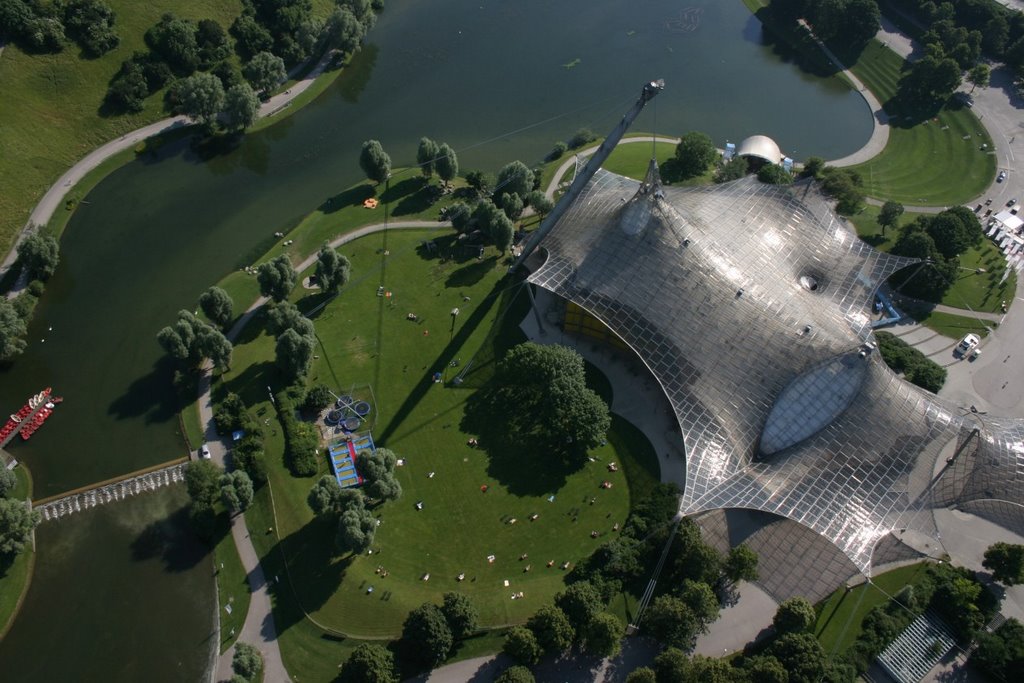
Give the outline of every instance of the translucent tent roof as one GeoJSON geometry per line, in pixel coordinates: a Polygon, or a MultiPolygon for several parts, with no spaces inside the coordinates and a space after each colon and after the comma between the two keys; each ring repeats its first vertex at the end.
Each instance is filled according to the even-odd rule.
{"type": "Polygon", "coordinates": [[[662,186],[654,163],[643,183],[600,170],[541,244],[548,255],[529,280],[586,309],[622,338],[650,369],[671,402],[685,443],[687,471],[681,509],[687,514],[722,508],[750,508],[778,514],[807,526],[837,545],[863,573],[870,574],[872,548],[892,530],[908,527],[936,536],[931,508],[936,488],[933,476],[967,482],[945,486],[946,498],[987,497],[1024,503],[1024,423],[1010,420],[983,425],[973,442],[974,464],[934,473],[952,443],[977,426],[975,419],[895,376],[871,348],[870,307],[875,290],[890,274],[914,261],[875,251],[848,231],[810,184],[787,187],[762,184],[752,177],[726,184],[687,188],[662,186]],[[996,474],[1003,477],[999,486],[969,485],[976,478],[991,482],[996,474]]]}

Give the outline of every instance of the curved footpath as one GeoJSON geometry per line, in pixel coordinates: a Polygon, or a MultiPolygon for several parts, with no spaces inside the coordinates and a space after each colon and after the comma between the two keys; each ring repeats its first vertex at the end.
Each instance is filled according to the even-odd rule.
{"type": "MultiPolygon", "coordinates": [[[[25,227],[0,265],[0,279],[12,267],[17,258],[17,247],[34,226],[46,226],[68,192],[88,173],[105,161],[120,152],[131,148],[150,137],[190,125],[190,120],[184,116],[175,116],[152,123],[96,148],[64,173],[48,190],[33,210],[25,227]]],[[[260,106],[259,117],[264,118],[278,113],[284,109],[297,97],[313,84],[316,78],[322,74],[333,57],[333,52],[328,52],[306,76],[284,92],[274,96],[260,106]]],[[[18,293],[12,290],[8,296],[18,293]]]]}
{"type": "MultiPolygon", "coordinates": [[[[252,543],[243,513],[232,518],[231,532],[247,575],[251,593],[249,608],[244,624],[236,642],[245,642],[256,646],[264,656],[264,680],[278,682],[290,680],[281,657],[273,615],[270,586],[259,562],[259,557],[252,543]]],[[[222,467],[226,466],[227,441],[218,435],[214,424],[211,389],[212,369],[207,365],[203,371],[199,387],[199,406],[201,422],[204,426],[206,442],[210,448],[212,460],[222,467]]],[[[388,229],[437,229],[450,227],[450,223],[429,221],[407,221],[387,224],[375,224],[362,227],[335,238],[328,244],[335,248],[362,237],[388,229]]],[[[267,303],[269,297],[260,297],[246,311],[232,327],[226,336],[233,341],[261,307],[267,303]]],[[[232,678],[232,660],[235,649],[234,645],[219,657],[215,681],[226,681],[232,678]]],[[[315,252],[295,267],[300,274],[318,260],[315,252]]],[[[275,577],[275,584],[281,578],[275,577]]]]}
{"type": "MultiPolygon", "coordinates": [[[[289,681],[281,658],[272,614],[269,587],[244,524],[244,514],[232,519],[232,534],[247,572],[252,594],[249,611],[238,640],[255,644],[264,654],[266,681],[289,681]]],[[[46,225],[70,189],[103,161],[153,135],[189,124],[185,117],[172,117],[146,126],[97,148],[67,171],[47,192],[31,214],[29,223],[0,265],[0,278],[16,261],[16,248],[32,225],[46,225]]],[[[1008,160],[1006,167],[1013,171],[1015,133],[1023,127],[1017,120],[1016,108],[1005,93],[1009,91],[996,72],[992,86],[977,91],[978,110],[990,115],[988,127],[997,126],[992,135],[999,158],[1008,160]]],[[[883,150],[888,140],[888,119],[874,95],[826,49],[826,53],[842,68],[844,74],[864,98],[872,112],[873,130],[868,142],[857,152],[829,163],[835,166],[848,166],[868,161],[883,150]]],[[[223,466],[227,449],[212,427],[211,372],[207,368],[200,383],[199,409],[214,460],[223,466]]],[[[305,78],[287,91],[275,96],[261,106],[260,117],[270,116],[280,111],[312,84],[329,63],[331,55],[326,55],[305,78]]],[[[387,225],[379,224],[362,227],[331,242],[334,247],[384,229],[416,229],[445,227],[444,222],[412,221],[387,225]]],[[[883,27],[877,37],[907,59],[913,50],[910,41],[883,18],[883,27]]],[[[484,657],[439,669],[429,676],[431,680],[450,681],[466,680],[460,672],[479,669],[480,664],[494,657],[484,657]]],[[[999,186],[992,184],[985,196],[1019,193],[1024,188],[1015,175],[999,186]]],[[[262,297],[252,305],[233,327],[227,336],[232,340],[267,299],[262,297]]],[[[229,680],[233,647],[219,657],[217,680],[229,680]]],[[[551,198],[558,182],[576,161],[572,157],[560,167],[546,193],[551,198]]],[[[317,256],[311,255],[297,268],[300,272],[311,266],[317,256]]],[[[651,141],[650,136],[623,139],[624,144],[651,141]]],[[[936,207],[906,207],[912,211],[937,211],[936,207]]],[[[679,138],[660,138],[656,141],[676,144],[679,138]]],[[[1020,153],[1024,154],[1024,130],[1021,131],[1020,153]]],[[[591,155],[596,148],[580,151],[579,156],[591,155]]],[[[988,362],[999,362],[989,355],[988,362]]]]}

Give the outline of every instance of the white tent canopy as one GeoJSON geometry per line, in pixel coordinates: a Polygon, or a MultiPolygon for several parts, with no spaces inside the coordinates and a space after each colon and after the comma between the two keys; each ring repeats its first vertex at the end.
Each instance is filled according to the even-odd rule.
{"type": "Polygon", "coordinates": [[[994,215],[994,218],[1002,224],[1007,229],[1011,231],[1015,231],[1022,226],[1024,226],[1024,220],[1013,214],[1009,211],[1004,210],[994,215]]]}

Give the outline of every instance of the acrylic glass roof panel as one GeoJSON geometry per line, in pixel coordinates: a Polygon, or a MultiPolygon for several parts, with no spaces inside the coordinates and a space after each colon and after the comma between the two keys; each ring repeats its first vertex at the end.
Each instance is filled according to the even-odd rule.
{"type": "Polygon", "coordinates": [[[720,507],[757,508],[797,520],[833,541],[863,570],[869,572],[871,550],[878,539],[921,507],[920,491],[924,491],[939,450],[957,434],[957,418],[923,392],[895,378],[874,354],[844,371],[835,359],[850,358],[870,336],[868,305],[880,281],[910,261],[874,251],[845,229],[817,193],[806,186],[791,188],[764,185],[751,178],[723,185],[695,188],[661,187],[651,175],[644,184],[600,171],[544,242],[549,257],[530,279],[590,311],[623,338],[648,365],[670,399],[681,427],[687,453],[687,482],[682,507],[689,512],[720,507]],[[807,425],[796,425],[799,402],[785,392],[824,366],[843,375],[839,383],[846,388],[807,425]],[[774,409],[789,418],[786,438],[764,430],[774,409]],[[756,458],[758,444],[767,436],[779,450],[764,461],[756,458]]]}

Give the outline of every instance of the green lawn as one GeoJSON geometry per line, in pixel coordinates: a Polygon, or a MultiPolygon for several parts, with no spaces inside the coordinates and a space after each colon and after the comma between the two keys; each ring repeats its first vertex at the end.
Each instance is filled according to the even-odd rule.
{"type": "Polygon", "coordinates": [[[814,629],[815,634],[824,649],[829,653],[840,654],[852,645],[859,633],[864,618],[873,607],[882,604],[888,600],[887,594],[894,595],[906,585],[915,583],[925,576],[926,563],[919,563],[895,569],[874,577],[871,583],[864,583],[849,591],[842,587],[838,588],[831,596],[818,605],[816,609],[818,616],[814,629]]]}
{"type": "MultiPolygon", "coordinates": [[[[12,624],[21,600],[28,588],[31,578],[35,556],[30,545],[7,566],[0,559],[0,640],[12,624]]],[[[32,486],[30,473],[23,464],[14,469],[18,482],[11,494],[12,498],[24,500],[31,497],[32,486]]]]}
{"type": "Polygon", "coordinates": [[[243,8],[240,0],[187,0],[141,3],[130,0],[107,0],[117,17],[115,28],[121,39],[119,47],[97,59],[80,59],[78,45],[71,44],[56,55],[28,55],[8,44],[0,58],[0,83],[4,83],[4,106],[0,110],[0,185],[4,190],[0,195],[0,247],[5,252],[26,220],[32,208],[51,184],[68,168],[93,149],[108,141],[165,116],[161,92],[148,98],[143,113],[122,116],[102,116],[99,111],[110,80],[133,52],[146,50],[142,35],[166,12],[194,20],[209,18],[216,20],[226,29],[243,8]]]}
{"type": "MultiPolygon", "coordinates": [[[[271,475],[281,546],[289,558],[289,574],[301,602],[319,623],[341,632],[367,637],[395,637],[407,612],[426,600],[437,600],[444,591],[459,588],[478,602],[483,624],[491,627],[523,621],[562,586],[561,561],[578,561],[606,538],[615,522],[624,522],[629,506],[629,486],[601,489],[599,484],[610,476],[603,463],[626,460],[627,453],[613,444],[638,442],[638,433],[622,439],[617,435],[592,454],[597,460],[567,474],[559,463],[512,449],[490,454],[468,447],[461,423],[466,400],[490,375],[495,356],[493,345],[509,343],[492,329],[519,290],[504,279],[505,263],[492,252],[482,262],[423,258],[416,246],[431,233],[416,231],[366,237],[343,248],[353,264],[354,282],[315,319],[321,346],[310,377],[344,391],[369,386],[377,413],[374,438],[408,460],[397,472],[405,494],[400,501],[383,506],[373,556],[334,559],[330,547],[332,530],[314,522],[305,500],[314,479],[293,479],[273,457],[271,475]],[[433,371],[456,372],[448,363],[474,361],[461,389],[431,382],[433,371]],[[462,311],[452,332],[449,310],[457,304],[462,311]],[[379,284],[394,288],[390,298],[375,296],[379,284]],[[523,600],[509,600],[512,590],[525,592],[523,600]],[[385,579],[374,572],[381,564],[390,573],[385,579]],[[420,316],[416,324],[405,319],[408,311],[420,316]],[[454,577],[465,571],[467,579],[459,584],[454,577]],[[601,539],[590,539],[591,530],[601,531],[601,539]],[[485,560],[490,553],[499,557],[492,565],[485,560]],[[424,511],[414,509],[415,501],[424,501],[424,511]],[[526,562],[516,560],[523,552],[531,556],[526,562]]],[[[266,399],[266,385],[277,386],[276,372],[268,365],[273,353],[272,339],[261,333],[236,344],[234,368],[225,385],[255,403],[266,399]]],[[[648,452],[648,466],[657,460],[648,452]]]]}
{"type": "MultiPolygon", "coordinates": [[[[897,116],[891,121],[889,141],[882,153],[865,163],[853,167],[864,179],[866,194],[883,199],[892,199],[908,205],[948,206],[969,201],[980,195],[990,184],[995,174],[996,165],[991,138],[971,109],[954,105],[942,108],[936,116],[919,123],[897,116]]],[[[893,96],[905,61],[891,50],[876,41],[871,41],[852,70],[884,105],[893,96]]]]}
{"type": "Polygon", "coordinates": [[[918,311],[908,310],[907,313],[920,323],[944,336],[954,339],[959,339],[968,333],[975,333],[984,339],[998,324],[994,322],[971,317],[931,311],[918,311]]]}
{"type": "Polygon", "coordinates": [[[241,631],[247,615],[250,601],[250,591],[246,573],[240,558],[230,530],[230,522],[227,514],[222,505],[218,505],[217,532],[218,539],[214,549],[214,567],[218,588],[220,628],[220,653],[224,652],[234,643],[241,631]],[[230,615],[224,608],[228,605],[232,605],[230,615]]]}
{"type": "MultiPolygon", "coordinates": [[[[1012,303],[1016,286],[1016,272],[1012,270],[1004,280],[1007,265],[1006,260],[997,246],[987,238],[983,238],[979,245],[968,250],[960,256],[961,269],[956,280],[937,303],[969,311],[1000,313],[1002,301],[1007,301],[1008,305],[1012,303]]],[[[923,214],[906,212],[901,216],[897,227],[888,229],[884,237],[876,221],[880,207],[868,205],[861,213],[848,218],[854,225],[858,235],[865,241],[881,251],[890,251],[899,235],[899,229],[923,214]]]]}

